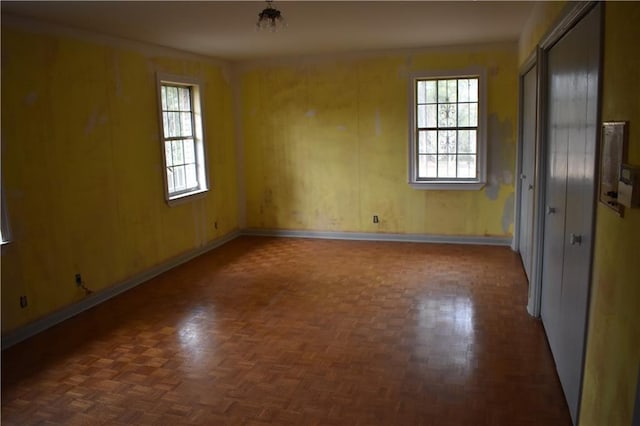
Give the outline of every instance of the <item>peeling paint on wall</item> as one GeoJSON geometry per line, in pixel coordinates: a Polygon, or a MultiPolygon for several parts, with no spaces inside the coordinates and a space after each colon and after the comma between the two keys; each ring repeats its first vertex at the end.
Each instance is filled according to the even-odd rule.
{"type": "Polygon", "coordinates": [[[517,68],[515,43],[491,48],[447,49],[407,55],[404,51],[359,59],[317,61],[313,67],[299,67],[296,63],[264,66],[253,65],[241,75],[242,117],[244,138],[247,226],[306,230],[464,235],[510,236],[509,224],[503,225],[503,215],[512,221],[512,210],[507,215],[505,200],[513,190],[513,170],[515,166],[513,125],[516,121],[517,101],[517,68]],[[464,69],[471,66],[483,66],[491,69],[488,77],[489,149],[490,184],[489,197],[485,191],[421,191],[407,185],[407,159],[409,112],[408,95],[408,75],[414,71],[442,71],[464,69]],[[273,190],[273,204],[278,210],[264,208],[264,197],[268,190],[273,190]],[[380,215],[380,224],[372,224],[373,214],[380,215]]]}
{"type": "Polygon", "coordinates": [[[494,114],[490,114],[488,118],[487,141],[487,184],[484,189],[485,195],[491,200],[496,200],[499,194],[501,185],[513,185],[513,170],[515,166],[515,145],[513,139],[513,129],[512,122],[508,120],[501,120],[494,114]]]}
{"type": "Polygon", "coordinates": [[[502,223],[502,229],[505,234],[510,232],[511,225],[514,223],[514,192],[511,192],[504,202],[504,204],[501,223],[502,223]]]}

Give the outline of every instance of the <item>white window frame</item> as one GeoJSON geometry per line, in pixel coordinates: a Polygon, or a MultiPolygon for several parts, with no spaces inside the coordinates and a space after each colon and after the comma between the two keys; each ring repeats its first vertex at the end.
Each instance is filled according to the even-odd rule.
{"type": "Polygon", "coordinates": [[[484,68],[473,67],[460,70],[448,71],[427,71],[410,73],[408,86],[409,94],[409,152],[408,183],[413,189],[428,190],[480,190],[485,186],[487,170],[487,139],[486,135],[487,127],[487,106],[486,73],[484,68]],[[477,142],[477,175],[476,179],[418,179],[418,156],[417,151],[418,147],[417,114],[417,81],[428,79],[434,80],[455,79],[463,79],[466,78],[478,78],[478,111],[477,142]]]}
{"type": "Polygon", "coordinates": [[[204,196],[209,189],[209,182],[208,163],[207,161],[204,122],[204,115],[202,101],[202,86],[200,80],[190,77],[159,73],[157,75],[157,101],[159,118],[160,136],[160,140],[163,163],[163,175],[165,199],[170,206],[196,198],[204,196]],[[195,150],[196,170],[198,182],[198,186],[193,189],[181,192],[175,191],[170,194],[167,173],[167,159],[165,147],[166,142],[164,128],[162,100],[162,85],[187,87],[191,89],[191,105],[193,116],[192,124],[195,150]]]}

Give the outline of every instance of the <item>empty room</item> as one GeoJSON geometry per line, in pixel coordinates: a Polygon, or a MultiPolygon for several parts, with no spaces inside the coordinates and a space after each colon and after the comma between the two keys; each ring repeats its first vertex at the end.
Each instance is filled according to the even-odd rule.
{"type": "Polygon", "coordinates": [[[329,1],[1,2],[1,421],[7,425],[585,425],[640,426],[640,124],[640,2],[329,1]]]}

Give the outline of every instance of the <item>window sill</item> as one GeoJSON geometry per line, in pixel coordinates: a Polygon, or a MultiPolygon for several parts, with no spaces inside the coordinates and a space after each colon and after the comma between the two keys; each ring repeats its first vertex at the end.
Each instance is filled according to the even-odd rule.
{"type": "Polygon", "coordinates": [[[209,190],[207,189],[200,190],[187,193],[172,197],[167,200],[167,204],[170,206],[178,205],[198,199],[203,198],[209,190]]]}
{"type": "Polygon", "coordinates": [[[409,184],[413,189],[422,190],[456,190],[471,191],[480,190],[487,184],[483,182],[450,182],[442,181],[440,182],[410,182],[409,184]]]}

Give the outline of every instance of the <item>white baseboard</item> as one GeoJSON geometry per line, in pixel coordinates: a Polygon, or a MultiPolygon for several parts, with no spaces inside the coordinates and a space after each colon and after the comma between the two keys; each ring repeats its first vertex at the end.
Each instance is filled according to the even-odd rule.
{"type": "Polygon", "coordinates": [[[110,299],[149,280],[154,277],[163,273],[228,242],[241,235],[240,231],[236,230],[203,246],[168,260],[149,270],[145,271],[111,287],[95,293],[76,303],[57,311],[1,337],[1,346],[3,350],[39,333],[61,322],[110,299]]]}
{"type": "Polygon", "coordinates": [[[255,236],[289,237],[348,240],[381,241],[431,243],[460,244],[489,245],[510,246],[512,241],[511,237],[469,236],[416,234],[374,233],[346,232],[333,232],[317,231],[295,230],[261,229],[248,228],[242,231],[242,235],[255,236]]]}
{"type": "Polygon", "coordinates": [[[265,229],[246,229],[242,231],[234,231],[201,247],[166,261],[151,269],[106,289],[93,294],[78,302],[46,316],[3,336],[1,340],[1,346],[3,350],[16,344],[101,303],[102,303],[167,271],[226,243],[241,235],[256,236],[287,237],[327,239],[376,241],[410,242],[431,243],[465,244],[509,246],[511,242],[511,237],[461,236],[412,234],[337,232],[265,229]]]}

